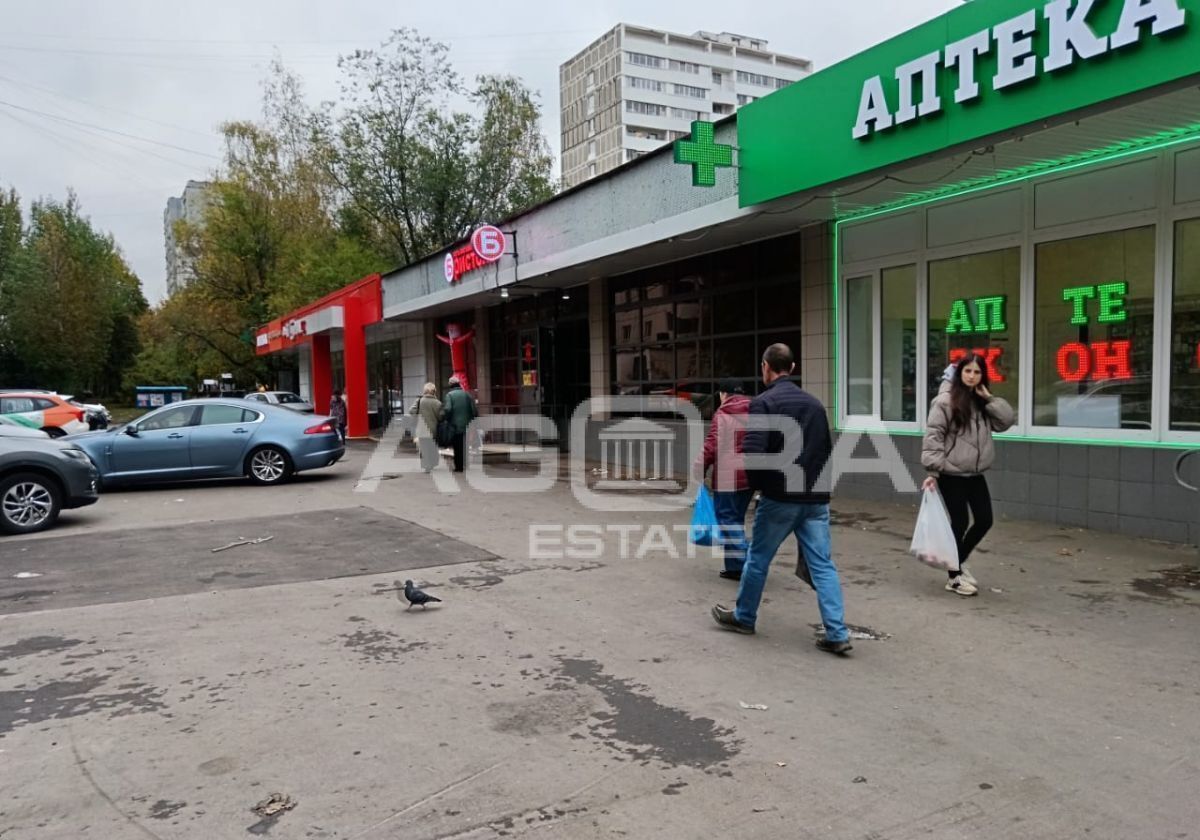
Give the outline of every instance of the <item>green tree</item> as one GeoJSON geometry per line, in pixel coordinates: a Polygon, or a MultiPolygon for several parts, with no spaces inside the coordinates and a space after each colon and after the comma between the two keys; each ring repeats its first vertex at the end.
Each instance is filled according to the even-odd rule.
{"type": "Polygon", "coordinates": [[[467,88],[450,65],[446,47],[407,28],[394,31],[378,50],[360,50],[338,61],[343,75],[339,103],[325,103],[309,117],[314,159],[323,163],[359,222],[394,262],[404,266],[466,236],[474,226],[499,220],[552,196],[551,155],[539,128],[540,109],[535,96],[520,80],[510,76],[479,76],[473,88],[467,88]],[[474,105],[474,113],[452,110],[449,103],[464,97],[474,105]]]}
{"type": "MultiPolygon", "coordinates": [[[[14,368],[13,375],[27,383],[76,393],[87,392],[106,395],[114,393],[139,347],[133,321],[147,308],[137,277],[131,272],[111,236],[96,231],[80,210],[78,199],[71,193],[65,202],[46,200],[35,203],[15,254],[4,257],[0,293],[3,299],[5,357],[14,368]]],[[[10,201],[6,203],[0,228],[10,231],[13,223],[10,201]]],[[[0,234],[11,245],[11,232],[0,234]]]]}

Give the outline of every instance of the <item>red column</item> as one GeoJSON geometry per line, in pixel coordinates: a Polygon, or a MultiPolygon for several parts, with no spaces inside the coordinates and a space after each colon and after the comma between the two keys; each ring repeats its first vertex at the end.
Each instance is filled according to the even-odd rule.
{"type": "Polygon", "coordinates": [[[369,432],[367,359],[365,327],[363,320],[362,304],[357,298],[351,297],[344,303],[344,354],[347,412],[347,438],[366,438],[369,432]]]}
{"type": "Polygon", "coordinates": [[[310,348],[311,356],[311,388],[315,412],[319,415],[327,415],[330,407],[332,392],[331,359],[329,337],[325,335],[316,335],[311,338],[310,348]]]}

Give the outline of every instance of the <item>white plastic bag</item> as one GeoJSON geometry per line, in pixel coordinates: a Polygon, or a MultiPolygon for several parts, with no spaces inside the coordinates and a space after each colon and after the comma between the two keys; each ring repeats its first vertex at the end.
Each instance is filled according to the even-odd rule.
{"type": "Polygon", "coordinates": [[[935,489],[925,489],[913,536],[910,551],[919,561],[937,569],[949,571],[959,571],[959,564],[957,546],[947,511],[939,492],[935,489]]]}

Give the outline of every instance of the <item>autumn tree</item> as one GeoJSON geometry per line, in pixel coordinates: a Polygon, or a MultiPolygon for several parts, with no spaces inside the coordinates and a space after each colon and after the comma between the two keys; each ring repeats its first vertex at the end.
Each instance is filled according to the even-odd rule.
{"type": "Polygon", "coordinates": [[[111,236],[98,232],[81,212],[77,198],[71,193],[65,202],[46,200],[33,203],[28,224],[22,226],[15,194],[0,203],[0,310],[3,314],[0,357],[6,369],[0,371],[0,380],[21,386],[47,387],[77,393],[116,394],[125,370],[139,350],[136,321],[147,308],[137,277],[132,273],[111,236]]]}

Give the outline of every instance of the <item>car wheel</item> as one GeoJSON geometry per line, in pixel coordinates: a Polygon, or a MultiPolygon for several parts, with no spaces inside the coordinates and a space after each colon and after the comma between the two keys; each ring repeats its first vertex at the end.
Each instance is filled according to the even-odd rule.
{"type": "Polygon", "coordinates": [[[58,438],[66,436],[66,432],[62,429],[58,427],[46,427],[41,430],[52,438],[58,438]]]}
{"type": "Polygon", "coordinates": [[[0,532],[10,534],[26,534],[43,530],[54,524],[61,509],[62,497],[61,491],[55,482],[35,473],[19,473],[0,480],[0,532]]]}
{"type": "Polygon", "coordinates": [[[282,483],[290,477],[293,471],[291,460],[285,451],[275,446],[264,446],[252,451],[247,460],[247,474],[255,483],[263,485],[270,485],[282,483]]]}

